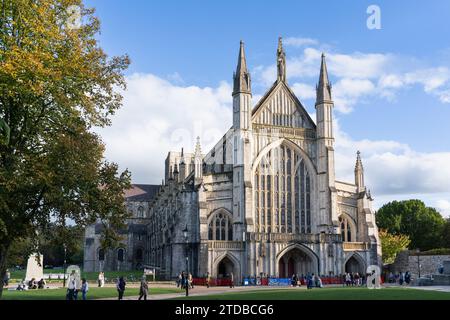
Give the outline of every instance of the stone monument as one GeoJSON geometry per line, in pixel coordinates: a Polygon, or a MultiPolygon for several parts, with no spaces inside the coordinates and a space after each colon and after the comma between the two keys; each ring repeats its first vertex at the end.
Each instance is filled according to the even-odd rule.
{"type": "Polygon", "coordinates": [[[43,255],[40,255],[36,253],[35,254],[31,254],[27,262],[27,266],[25,280],[28,281],[34,278],[37,281],[41,280],[44,277],[43,272],[43,255]]]}
{"type": "Polygon", "coordinates": [[[75,281],[75,288],[80,289],[81,287],[81,271],[78,265],[70,265],[66,270],[66,275],[68,279],[68,282],[73,281],[75,281]]]}

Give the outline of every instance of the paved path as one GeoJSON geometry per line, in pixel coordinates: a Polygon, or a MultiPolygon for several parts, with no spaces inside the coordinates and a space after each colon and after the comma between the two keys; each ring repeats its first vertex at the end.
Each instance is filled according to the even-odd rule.
{"type": "MultiPolygon", "coordinates": [[[[283,287],[257,286],[252,286],[246,287],[242,286],[233,288],[225,287],[212,287],[208,288],[201,286],[199,286],[189,291],[189,296],[204,296],[234,292],[241,292],[263,290],[283,289],[286,290],[306,290],[306,286],[298,287],[283,287]]],[[[151,294],[152,290],[150,284],[150,294],[147,298],[150,300],[160,300],[176,298],[185,297],[185,291],[180,289],[180,293],[158,294],[151,294]]],[[[139,296],[129,296],[124,298],[124,300],[137,300],[139,296]]],[[[171,286],[158,286],[159,289],[164,287],[171,288],[175,288],[172,284],[171,286]]],[[[118,298],[109,298],[105,300],[115,300],[118,298]]]]}

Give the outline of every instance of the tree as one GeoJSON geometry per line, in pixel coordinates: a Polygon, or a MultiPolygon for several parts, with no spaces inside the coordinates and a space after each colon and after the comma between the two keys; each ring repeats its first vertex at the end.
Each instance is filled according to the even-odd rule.
{"type": "Polygon", "coordinates": [[[447,218],[447,219],[442,232],[442,246],[445,248],[450,248],[450,218],[447,218]]]}
{"type": "MultiPolygon", "coordinates": [[[[4,276],[12,243],[29,239],[37,252],[39,234],[49,232],[49,225],[53,223],[63,229],[70,223],[83,227],[100,219],[104,225],[103,245],[112,245],[121,238],[118,233],[128,215],[124,206],[123,191],[130,186],[130,175],[128,171],[120,173],[116,164],[103,161],[104,146],[99,136],[92,132],[93,127],[103,127],[110,124],[110,118],[121,105],[122,98],[116,89],[125,88],[125,80],[123,74],[129,63],[128,56],[109,58],[98,45],[95,37],[99,30],[99,21],[94,15],[94,10],[85,7],[81,0],[4,0],[0,5],[0,118],[6,122],[9,134],[9,143],[0,143],[0,278],[4,276]],[[69,8],[72,4],[78,6],[83,24],[77,28],[72,28],[67,22],[74,18],[69,8]]],[[[0,299],[3,292],[0,285],[0,299]]]]}
{"type": "Polygon", "coordinates": [[[394,201],[384,205],[378,211],[376,215],[377,224],[379,228],[384,229],[391,234],[396,235],[402,234],[408,236],[411,241],[410,247],[413,249],[419,248],[424,251],[435,248],[439,248],[442,242],[442,231],[445,224],[445,220],[436,209],[428,207],[420,200],[409,200],[405,201],[394,201]]]}
{"type": "Polygon", "coordinates": [[[411,242],[408,236],[399,234],[395,235],[391,234],[385,230],[381,229],[379,231],[379,236],[381,240],[381,244],[383,249],[382,252],[382,259],[385,264],[389,264],[394,263],[396,257],[398,253],[408,248],[408,246],[411,242]]]}

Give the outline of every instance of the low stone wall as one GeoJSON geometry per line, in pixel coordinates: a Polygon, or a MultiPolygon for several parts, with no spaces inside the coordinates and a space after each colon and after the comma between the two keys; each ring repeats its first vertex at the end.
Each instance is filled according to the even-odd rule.
{"type": "Polygon", "coordinates": [[[416,253],[412,253],[407,250],[398,254],[396,259],[394,263],[389,266],[389,271],[394,273],[403,272],[409,271],[412,275],[413,278],[417,278],[420,264],[420,273],[421,277],[437,274],[439,266],[442,266],[444,261],[450,261],[450,255],[416,255],[416,253]]]}

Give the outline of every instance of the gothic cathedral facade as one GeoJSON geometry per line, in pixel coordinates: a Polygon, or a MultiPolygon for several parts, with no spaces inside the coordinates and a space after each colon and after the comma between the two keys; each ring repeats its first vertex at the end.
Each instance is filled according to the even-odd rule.
{"type": "MultiPolygon", "coordinates": [[[[277,78],[270,89],[255,105],[252,100],[251,77],[247,66],[243,41],[240,45],[237,68],[233,78],[233,125],[210,151],[204,155],[198,140],[193,153],[169,152],[165,165],[165,180],[148,202],[145,220],[146,230],[143,264],[157,268],[161,277],[171,279],[186,268],[195,276],[202,276],[208,272],[213,277],[226,277],[233,273],[236,283],[248,276],[269,276],[287,278],[295,274],[339,275],[347,271],[364,273],[368,265],[381,265],[381,246],[374,214],[371,195],[364,183],[364,172],[359,152],[356,161],[354,183],[342,182],[335,179],[333,119],[333,99],[324,55],[322,55],[315,107],[317,116],[314,121],[288,85],[286,78],[286,58],[280,37],[277,52],[277,78]]],[[[131,260],[134,252],[127,252],[131,260]]]]}

